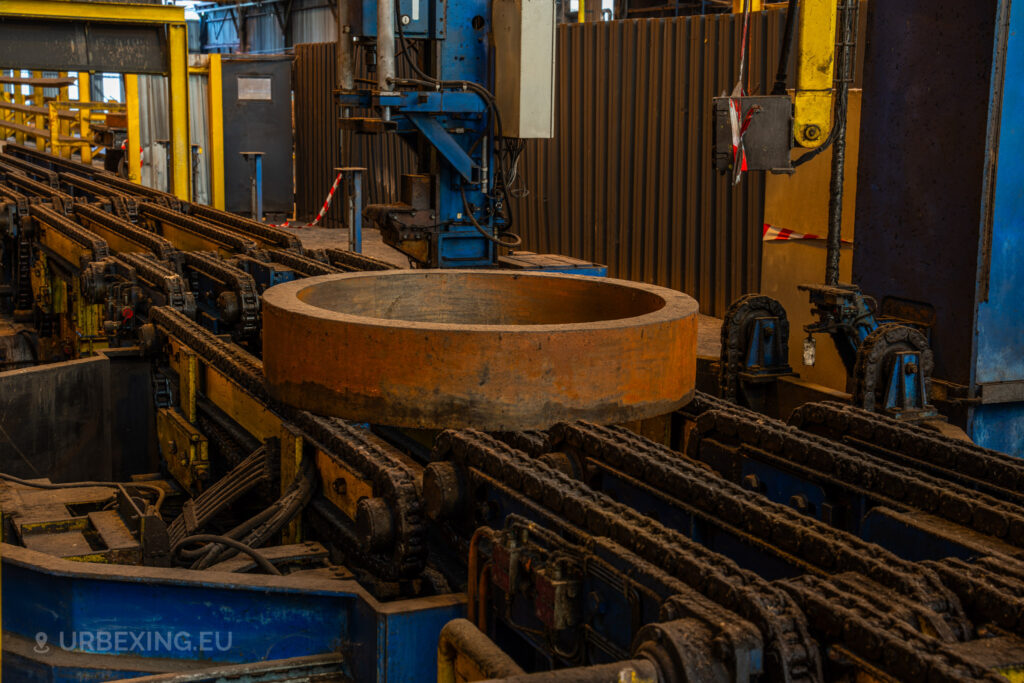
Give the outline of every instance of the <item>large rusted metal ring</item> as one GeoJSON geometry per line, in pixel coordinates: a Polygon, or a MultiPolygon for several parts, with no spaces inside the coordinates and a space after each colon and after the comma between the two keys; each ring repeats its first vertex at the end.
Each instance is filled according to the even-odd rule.
{"type": "Polygon", "coordinates": [[[492,270],[412,270],[363,272],[308,278],[272,287],[263,296],[263,359],[270,394],[284,403],[321,414],[402,427],[514,430],[546,427],[563,420],[584,419],[606,424],[627,422],[669,413],[689,401],[695,387],[697,302],[685,294],[660,287],[616,279],[492,270]]]}

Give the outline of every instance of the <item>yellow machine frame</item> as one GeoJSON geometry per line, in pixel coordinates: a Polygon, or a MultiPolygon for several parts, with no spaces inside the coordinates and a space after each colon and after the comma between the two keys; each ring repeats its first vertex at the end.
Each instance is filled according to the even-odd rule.
{"type": "MultiPolygon", "coordinates": [[[[130,4],[65,0],[0,0],[0,17],[12,17],[75,21],[92,20],[124,24],[157,25],[167,26],[168,62],[166,71],[169,83],[171,149],[172,157],[172,192],[184,201],[190,199],[191,170],[188,119],[188,66],[187,31],[183,8],[175,6],[130,4]]],[[[129,139],[138,141],[139,121],[139,100],[137,75],[126,74],[125,85],[128,114],[128,127],[129,139]]],[[[138,182],[141,176],[140,160],[137,153],[129,151],[128,157],[131,180],[138,182]]],[[[18,68],[15,64],[6,68],[18,68]]]]}

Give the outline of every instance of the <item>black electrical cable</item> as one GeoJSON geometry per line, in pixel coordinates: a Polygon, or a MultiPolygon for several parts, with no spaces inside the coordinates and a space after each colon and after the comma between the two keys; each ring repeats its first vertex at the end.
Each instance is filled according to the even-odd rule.
{"type": "Polygon", "coordinates": [[[463,185],[460,189],[464,210],[471,223],[479,233],[489,241],[501,247],[512,249],[516,248],[522,244],[522,240],[519,236],[512,233],[505,232],[500,234],[508,235],[515,238],[515,242],[506,242],[492,235],[482,226],[479,223],[474,216],[465,194],[465,189],[463,185]]]}
{"type": "Polygon", "coordinates": [[[110,488],[131,487],[148,489],[157,493],[157,497],[153,505],[156,512],[158,514],[166,496],[166,491],[161,487],[156,485],[136,482],[78,482],[54,484],[47,484],[25,480],[8,474],[0,473],[0,479],[28,487],[49,490],[57,490],[71,488],[84,488],[97,487],[110,488]]]}
{"type": "Polygon", "coordinates": [[[177,552],[180,547],[186,544],[201,542],[213,543],[222,545],[226,545],[251,556],[256,563],[269,574],[281,576],[281,572],[264,556],[257,550],[247,545],[229,537],[212,534],[198,534],[181,539],[174,547],[173,552],[177,552]]]}
{"type": "MultiPolygon", "coordinates": [[[[504,157],[504,131],[500,112],[494,94],[481,85],[470,81],[443,81],[429,75],[416,64],[410,53],[410,48],[405,35],[397,2],[395,5],[395,17],[398,37],[402,44],[402,55],[413,72],[423,80],[417,83],[414,79],[391,79],[396,84],[426,85],[433,88],[450,87],[472,91],[482,98],[493,117],[498,149],[496,156],[501,172],[496,174],[495,187],[499,186],[498,177],[500,177],[500,187],[504,200],[504,205],[507,216],[506,220],[505,231],[510,231],[514,223],[511,198],[507,180],[509,173],[504,157]]],[[[503,244],[482,230],[475,220],[471,220],[480,232],[496,244],[503,244]]],[[[521,244],[521,239],[517,236],[517,246],[521,244]]],[[[493,201],[494,197],[488,195],[493,201]]]]}
{"type": "Polygon", "coordinates": [[[788,0],[787,14],[774,86],[771,95],[787,95],[788,67],[795,38],[797,21],[797,16],[799,12],[799,0],[788,0]]]}
{"type": "MultiPolygon", "coordinates": [[[[272,505],[233,529],[223,534],[223,536],[236,539],[248,533],[253,529],[262,524],[278,513],[278,508],[272,505]]],[[[182,557],[188,559],[194,559],[203,557],[211,553],[215,548],[215,546],[208,545],[195,549],[181,549],[178,554],[182,557]]]]}
{"type": "MultiPolygon", "coordinates": [[[[227,532],[224,536],[236,540],[244,536],[241,541],[250,546],[258,546],[266,539],[275,534],[298,514],[312,493],[316,476],[316,472],[310,461],[304,463],[301,475],[294,480],[286,493],[266,509],[227,532]]],[[[190,566],[194,569],[203,569],[233,556],[230,548],[224,548],[215,544],[203,548],[202,556],[190,566]]],[[[198,557],[193,551],[185,551],[189,554],[182,553],[183,557],[198,557]]]]}

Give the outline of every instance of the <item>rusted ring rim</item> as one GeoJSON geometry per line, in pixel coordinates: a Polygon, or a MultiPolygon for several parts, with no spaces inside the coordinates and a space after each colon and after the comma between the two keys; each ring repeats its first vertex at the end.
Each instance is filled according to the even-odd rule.
{"type": "Polygon", "coordinates": [[[634,281],[611,278],[568,274],[469,269],[424,270],[406,269],[402,270],[372,271],[332,274],[295,280],[268,288],[262,297],[265,303],[294,314],[303,315],[322,320],[376,327],[461,332],[502,333],[512,334],[625,329],[675,321],[697,313],[699,306],[695,299],[676,290],[634,281]],[[552,280],[581,280],[639,290],[659,297],[665,304],[657,310],[631,317],[576,323],[534,324],[510,325],[488,324],[436,323],[383,318],[343,313],[309,304],[299,299],[299,292],[323,283],[349,279],[397,277],[423,273],[481,275],[513,279],[526,278],[544,278],[552,280]]]}

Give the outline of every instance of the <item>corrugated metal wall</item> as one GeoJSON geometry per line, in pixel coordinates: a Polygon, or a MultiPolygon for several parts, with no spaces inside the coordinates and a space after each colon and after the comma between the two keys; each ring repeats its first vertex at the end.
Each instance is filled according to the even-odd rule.
{"type": "Polygon", "coordinates": [[[191,144],[198,146],[193,152],[193,200],[200,203],[209,204],[211,200],[210,188],[209,125],[209,95],[208,76],[204,74],[190,74],[188,79],[189,83],[189,131],[191,144]]]}
{"type": "MultiPolygon", "coordinates": [[[[697,298],[704,313],[721,316],[736,297],[759,288],[764,186],[763,174],[751,173],[736,188],[712,170],[712,98],[732,89],[736,79],[742,23],[738,15],[715,15],[563,25],[559,27],[555,139],[530,141],[519,167],[529,194],[514,205],[519,230],[530,250],[565,254],[608,264],[610,275],[658,284],[687,292],[697,298]]],[[[764,94],[773,82],[784,12],[772,11],[753,15],[750,48],[749,91],[764,94]]]]}
{"type": "Polygon", "coordinates": [[[168,162],[169,120],[168,85],[166,76],[146,75],[139,75],[140,117],[140,144],[142,155],[141,181],[144,185],[165,191],[170,191],[168,162]]]}
{"type": "MultiPolygon", "coordinates": [[[[310,220],[317,214],[335,177],[333,169],[342,165],[341,159],[337,109],[332,93],[336,80],[335,43],[296,45],[293,78],[295,101],[296,148],[296,210],[298,220],[310,220]]],[[[416,172],[416,158],[409,146],[397,135],[389,133],[380,135],[348,135],[352,150],[352,159],[344,164],[365,167],[364,198],[367,204],[396,201],[400,174],[416,172]]],[[[341,215],[340,202],[332,205],[322,222],[325,226],[338,228],[341,215]]],[[[364,66],[361,53],[357,52],[356,76],[360,78],[370,77],[364,66]]],[[[399,62],[398,70],[399,77],[409,77],[404,62],[399,62]]]]}

